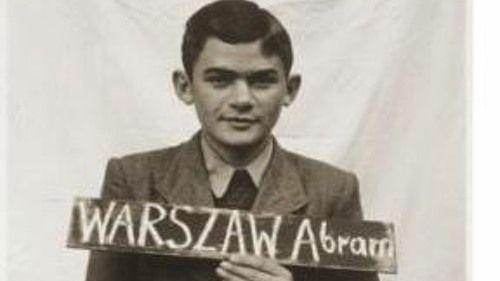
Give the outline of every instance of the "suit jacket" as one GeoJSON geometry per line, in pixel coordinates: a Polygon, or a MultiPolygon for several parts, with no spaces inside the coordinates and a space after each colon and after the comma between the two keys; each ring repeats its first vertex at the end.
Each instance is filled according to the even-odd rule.
{"type": "MultiPolygon", "coordinates": [[[[357,181],[354,175],[327,164],[286,151],[275,144],[273,155],[268,168],[263,177],[259,191],[251,211],[257,213],[295,214],[315,217],[360,220],[362,216],[357,181]]],[[[173,204],[214,207],[208,175],[205,167],[200,145],[200,133],[189,141],[174,147],[150,152],[136,154],[117,159],[111,159],[108,163],[101,196],[110,199],[127,199],[157,201],[173,204]]],[[[218,280],[214,271],[219,262],[184,259],[175,259],[163,256],[117,253],[92,251],[88,266],[87,281],[190,281],[201,280],[205,281],[218,280]]],[[[291,268],[295,281],[334,280],[378,280],[377,274],[372,273],[338,270],[303,269],[291,268]]]]}

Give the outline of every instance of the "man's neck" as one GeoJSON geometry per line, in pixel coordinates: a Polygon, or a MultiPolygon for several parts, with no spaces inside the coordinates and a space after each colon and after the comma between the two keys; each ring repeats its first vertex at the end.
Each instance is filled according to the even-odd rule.
{"type": "Polygon", "coordinates": [[[234,167],[245,167],[255,159],[265,148],[268,143],[272,141],[271,136],[267,137],[259,143],[252,146],[226,146],[221,144],[216,141],[206,133],[202,132],[202,136],[210,147],[227,163],[234,167]]]}

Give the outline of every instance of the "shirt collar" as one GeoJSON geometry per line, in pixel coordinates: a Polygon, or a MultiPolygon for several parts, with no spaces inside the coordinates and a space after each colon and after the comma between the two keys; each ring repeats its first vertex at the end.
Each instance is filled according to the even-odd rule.
{"type": "Polygon", "coordinates": [[[212,149],[203,136],[201,138],[201,146],[206,168],[209,176],[209,179],[213,193],[218,198],[223,196],[227,189],[232,176],[236,169],[246,169],[250,175],[257,188],[259,188],[262,178],[270,161],[272,156],[273,146],[273,140],[269,140],[262,152],[249,164],[245,167],[234,167],[225,161],[212,149]]]}

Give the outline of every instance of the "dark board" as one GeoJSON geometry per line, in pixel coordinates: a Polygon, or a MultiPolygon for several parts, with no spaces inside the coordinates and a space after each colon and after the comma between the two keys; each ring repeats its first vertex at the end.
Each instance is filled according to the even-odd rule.
{"type": "Polygon", "coordinates": [[[198,207],[169,205],[153,202],[77,198],[73,206],[68,243],[68,247],[74,248],[145,253],[175,256],[221,259],[230,254],[236,253],[257,255],[276,259],[283,264],[299,266],[396,273],[396,261],[394,231],[393,224],[370,221],[326,220],[308,217],[253,214],[244,211],[198,207]]]}

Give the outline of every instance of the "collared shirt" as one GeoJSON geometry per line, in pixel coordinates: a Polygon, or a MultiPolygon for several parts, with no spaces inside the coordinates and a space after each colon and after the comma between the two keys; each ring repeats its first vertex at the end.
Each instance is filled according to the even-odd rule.
{"type": "Polygon", "coordinates": [[[271,159],[274,145],[272,139],[268,142],[263,150],[251,163],[244,167],[233,167],[222,159],[210,146],[207,142],[204,137],[201,137],[201,146],[206,168],[208,172],[209,180],[211,184],[212,191],[216,198],[221,198],[227,190],[230,181],[233,174],[236,169],[246,169],[250,175],[256,187],[259,188],[263,176],[271,159]]]}

